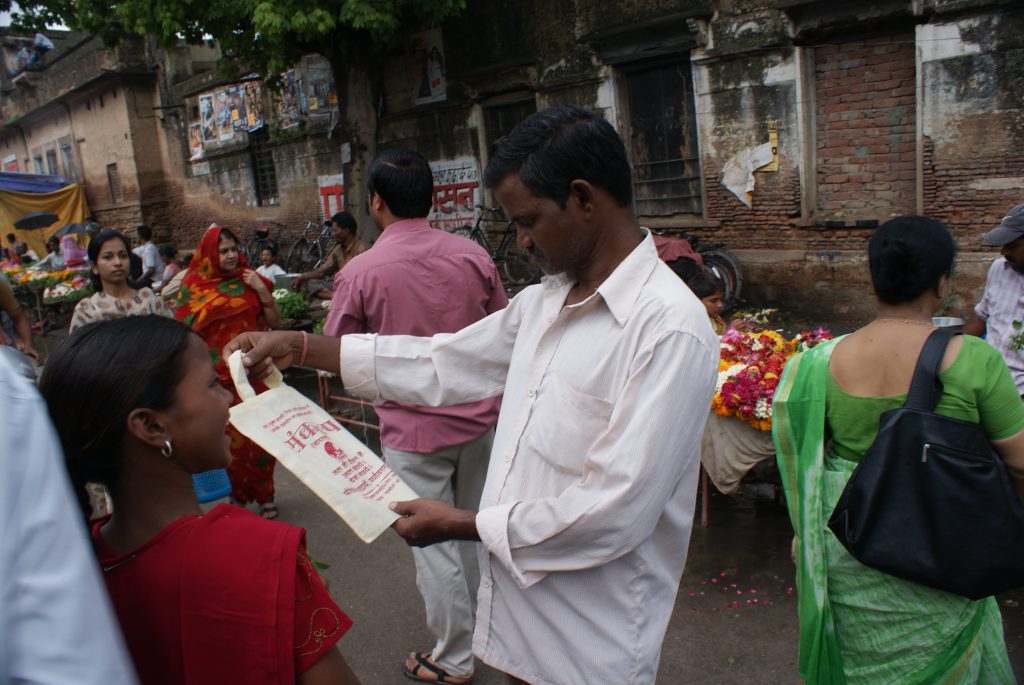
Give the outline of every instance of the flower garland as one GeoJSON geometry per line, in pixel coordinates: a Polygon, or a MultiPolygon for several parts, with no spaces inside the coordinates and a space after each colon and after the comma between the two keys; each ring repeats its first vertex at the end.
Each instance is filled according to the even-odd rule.
{"type": "Polygon", "coordinates": [[[804,331],[789,341],[774,330],[741,331],[731,327],[722,337],[718,379],[711,409],[719,416],[735,416],[758,430],[771,431],[772,399],[786,362],[797,352],[804,351],[832,337],[828,330],[819,327],[812,331],[804,331]]]}
{"type": "Polygon", "coordinates": [[[69,280],[47,287],[44,292],[43,301],[48,304],[70,301],[77,301],[93,294],[93,289],[91,281],[85,274],[79,273],[69,280]]]}

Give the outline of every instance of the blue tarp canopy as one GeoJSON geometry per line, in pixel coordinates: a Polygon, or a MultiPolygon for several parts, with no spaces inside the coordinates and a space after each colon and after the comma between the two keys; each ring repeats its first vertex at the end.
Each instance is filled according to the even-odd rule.
{"type": "Polygon", "coordinates": [[[55,191],[70,185],[69,181],[60,176],[11,172],[0,172],[0,190],[7,191],[33,193],[46,193],[55,191]]]}

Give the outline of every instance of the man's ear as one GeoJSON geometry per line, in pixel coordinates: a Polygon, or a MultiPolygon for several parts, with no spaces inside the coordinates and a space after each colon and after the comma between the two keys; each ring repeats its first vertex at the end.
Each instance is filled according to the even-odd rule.
{"type": "Polygon", "coordinates": [[[573,203],[582,210],[589,213],[594,210],[594,188],[589,182],[581,179],[577,179],[570,182],[569,195],[569,202],[573,203]]]}
{"type": "Polygon", "coordinates": [[[165,426],[159,413],[151,409],[145,408],[136,408],[130,412],[126,420],[127,433],[140,442],[160,450],[164,445],[165,441],[169,439],[165,426]]]}

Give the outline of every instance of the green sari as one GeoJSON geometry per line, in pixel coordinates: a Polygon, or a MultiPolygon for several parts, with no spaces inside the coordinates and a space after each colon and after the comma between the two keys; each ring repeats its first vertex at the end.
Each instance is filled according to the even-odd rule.
{"type": "Polygon", "coordinates": [[[994,597],[977,602],[894,577],[859,564],[827,529],[827,520],[857,463],[832,454],[825,448],[826,398],[829,360],[838,338],[793,357],[786,366],[773,401],[773,433],[782,480],[795,533],[794,549],[797,565],[798,614],[800,622],[799,671],[807,683],[822,685],[893,683],[910,685],[1015,684],[1004,643],[1001,617],[994,597]]]}

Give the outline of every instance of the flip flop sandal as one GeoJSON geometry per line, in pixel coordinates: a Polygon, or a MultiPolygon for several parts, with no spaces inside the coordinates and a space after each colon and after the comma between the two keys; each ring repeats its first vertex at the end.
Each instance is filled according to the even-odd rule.
{"type": "Polygon", "coordinates": [[[453,676],[430,660],[430,652],[421,652],[413,655],[417,664],[411,669],[403,664],[403,674],[408,678],[417,682],[430,683],[439,683],[449,685],[465,685],[472,682],[472,676],[466,677],[453,676]],[[432,677],[425,677],[420,674],[421,668],[434,676],[432,677]]]}
{"type": "Polygon", "coordinates": [[[263,518],[269,520],[273,520],[277,518],[279,514],[276,504],[269,502],[260,505],[260,513],[263,518]]]}

